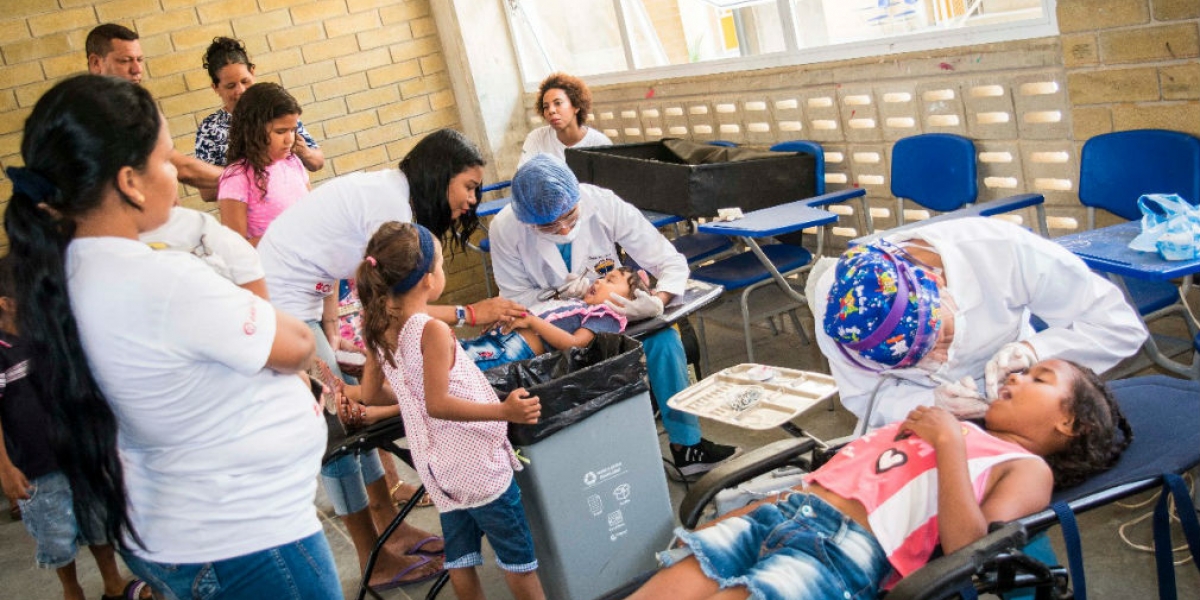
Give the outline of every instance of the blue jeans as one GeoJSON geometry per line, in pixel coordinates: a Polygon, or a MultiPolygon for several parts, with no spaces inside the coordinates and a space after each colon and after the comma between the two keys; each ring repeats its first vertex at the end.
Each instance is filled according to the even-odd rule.
{"type": "MultiPolygon", "coordinates": [[[[323,486],[333,506],[336,515],[343,516],[364,510],[369,504],[366,486],[385,476],[382,463],[376,450],[361,453],[348,454],[322,465],[320,473],[323,486]]],[[[333,373],[340,378],[344,378],[337,364],[334,353],[318,321],[306,321],[316,340],[316,356],[327,364],[333,373]]]]}
{"type": "Polygon", "coordinates": [[[532,537],[521,501],[520,490],[514,478],[505,492],[488,504],[476,508],[454,510],[439,514],[445,541],[445,568],[469,568],[482,564],[481,543],[482,536],[486,535],[496,555],[496,563],[507,572],[524,573],[536,570],[538,565],[534,550],[532,537]]]}
{"type": "Polygon", "coordinates": [[[92,514],[87,523],[80,523],[75,512],[72,492],[66,475],[56,471],[31,480],[32,491],[29,499],[18,501],[25,527],[36,542],[36,562],[40,568],[61,568],[73,562],[79,545],[104,545],[110,543],[103,535],[103,524],[99,515],[92,514]]]}
{"type": "Polygon", "coordinates": [[[685,352],[678,331],[672,326],[646,336],[642,341],[648,372],[648,379],[661,415],[670,442],[686,446],[700,443],[701,435],[698,417],[670,408],[667,403],[671,397],[689,386],[689,382],[685,352]]]}
{"type": "Polygon", "coordinates": [[[886,555],[873,535],[818,497],[803,493],[792,493],[776,503],[762,505],[747,515],[726,519],[711,527],[691,532],[681,529],[676,532],[687,547],[659,553],[660,560],[668,566],[691,555],[696,557],[704,574],[718,583],[722,589],[746,585],[753,599],[780,600],[810,600],[832,598],[876,599],[881,584],[892,571],[886,555]]]}
{"type": "Polygon", "coordinates": [[[265,599],[280,600],[340,600],[344,597],[331,551],[323,532],[317,532],[311,536],[276,547],[233,558],[208,563],[190,564],[159,563],[141,559],[128,552],[122,552],[122,557],[131,571],[147,583],[158,593],[171,600],[265,599]]]}
{"type": "Polygon", "coordinates": [[[515,330],[506,334],[494,329],[475,338],[459,341],[459,344],[480,370],[486,370],[493,367],[531,358],[535,355],[525,339],[515,330]]]}

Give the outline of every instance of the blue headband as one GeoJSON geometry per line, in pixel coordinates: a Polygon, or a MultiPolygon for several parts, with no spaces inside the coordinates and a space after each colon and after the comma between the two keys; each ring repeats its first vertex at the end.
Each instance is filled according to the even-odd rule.
{"type": "Polygon", "coordinates": [[[48,180],[40,174],[25,167],[10,167],[5,168],[5,172],[12,182],[14,192],[23,194],[35,201],[40,201],[53,198],[57,191],[56,187],[48,180]]]}
{"type": "Polygon", "coordinates": [[[416,267],[402,280],[392,287],[392,292],[396,294],[404,294],[414,288],[425,275],[429,273],[435,249],[433,237],[429,230],[420,224],[413,224],[418,234],[420,250],[420,255],[416,267]]]}

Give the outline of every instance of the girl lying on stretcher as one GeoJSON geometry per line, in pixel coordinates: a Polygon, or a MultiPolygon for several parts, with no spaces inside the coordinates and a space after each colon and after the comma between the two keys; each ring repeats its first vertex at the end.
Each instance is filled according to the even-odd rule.
{"type": "Polygon", "coordinates": [[[877,598],[878,592],[925,564],[938,544],[948,554],[986,535],[988,523],[1019,518],[1047,507],[1054,486],[1069,487],[1113,465],[1132,438],[1132,432],[1106,387],[1091,370],[1058,359],[1041,362],[1009,376],[985,415],[983,427],[959,421],[940,407],[918,407],[902,422],[882,427],[852,442],[799,486],[733,513],[698,531],[677,531],[683,546],[659,554],[666,567],[630,598],[721,599],[761,598],[771,599],[877,598]]]}
{"type": "Polygon", "coordinates": [[[593,283],[581,297],[556,300],[541,305],[542,311],[539,315],[529,314],[487,332],[476,338],[460,341],[460,345],[481,370],[516,361],[531,358],[553,349],[564,350],[573,347],[587,347],[598,333],[622,333],[627,325],[626,316],[607,303],[613,294],[632,299],[638,290],[650,293],[653,288],[645,271],[624,267],[617,267],[593,283]]]}

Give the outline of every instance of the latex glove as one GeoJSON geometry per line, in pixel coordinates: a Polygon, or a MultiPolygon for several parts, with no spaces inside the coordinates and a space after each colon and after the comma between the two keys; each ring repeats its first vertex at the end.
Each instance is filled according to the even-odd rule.
{"type": "Polygon", "coordinates": [[[969,376],[965,376],[957,382],[945,382],[934,389],[934,405],[940,407],[949,412],[959,419],[975,419],[984,416],[990,403],[979,391],[975,380],[969,376]]]}
{"type": "Polygon", "coordinates": [[[582,298],[593,283],[586,277],[575,273],[571,273],[566,276],[563,284],[556,288],[560,298],[582,298]]]}
{"type": "Polygon", "coordinates": [[[990,359],[985,368],[985,386],[987,397],[994,400],[998,395],[998,390],[1009,374],[1018,371],[1031,367],[1038,360],[1036,354],[1030,346],[1021,342],[1011,342],[1006,344],[990,359]]]}
{"type": "Polygon", "coordinates": [[[614,310],[626,316],[629,321],[637,321],[660,316],[664,311],[664,306],[660,297],[639,289],[632,300],[616,294],[612,294],[609,300],[604,303],[614,310]]]}

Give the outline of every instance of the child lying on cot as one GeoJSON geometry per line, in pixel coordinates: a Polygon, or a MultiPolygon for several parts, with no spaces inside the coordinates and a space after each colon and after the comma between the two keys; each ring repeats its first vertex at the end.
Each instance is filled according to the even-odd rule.
{"type": "Polygon", "coordinates": [[[529,314],[488,332],[476,338],[460,341],[460,345],[481,370],[539,355],[551,349],[565,350],[572,347],[584,347],[591,343],[597,333],[619,333],[624,331],[627,323],[626,317],[607,303],[613,294],[630,299],[639,290],[649,293],[653,290],[646,272],[628,267],[617,267],[593,283],[580,299],[572,298],[553,302],[538,315],[529,314]]]}
{"type": "Polygon", "coordinates": [[[666,567],[630,598],[753,598],[778,599],[869,598],[925,564],[938,544],[947,555],[985,536],[989,522],[1014,520],[1047,507],[1054,486],[1069,487],[1113,465],[1132,439],[1132,432],[1108,390],[1092,370],[1058,359],[1039,362],[1030,368],[1010,375],[984,417],[984,427],[956,420],[948,411],[934,407],[918,407],[902,422],[882,427],[850,443],[824,466],[805,477],[801,485],[740,510],[696,531],[677,530],[682,546],[659,554],[666,567]]]}

